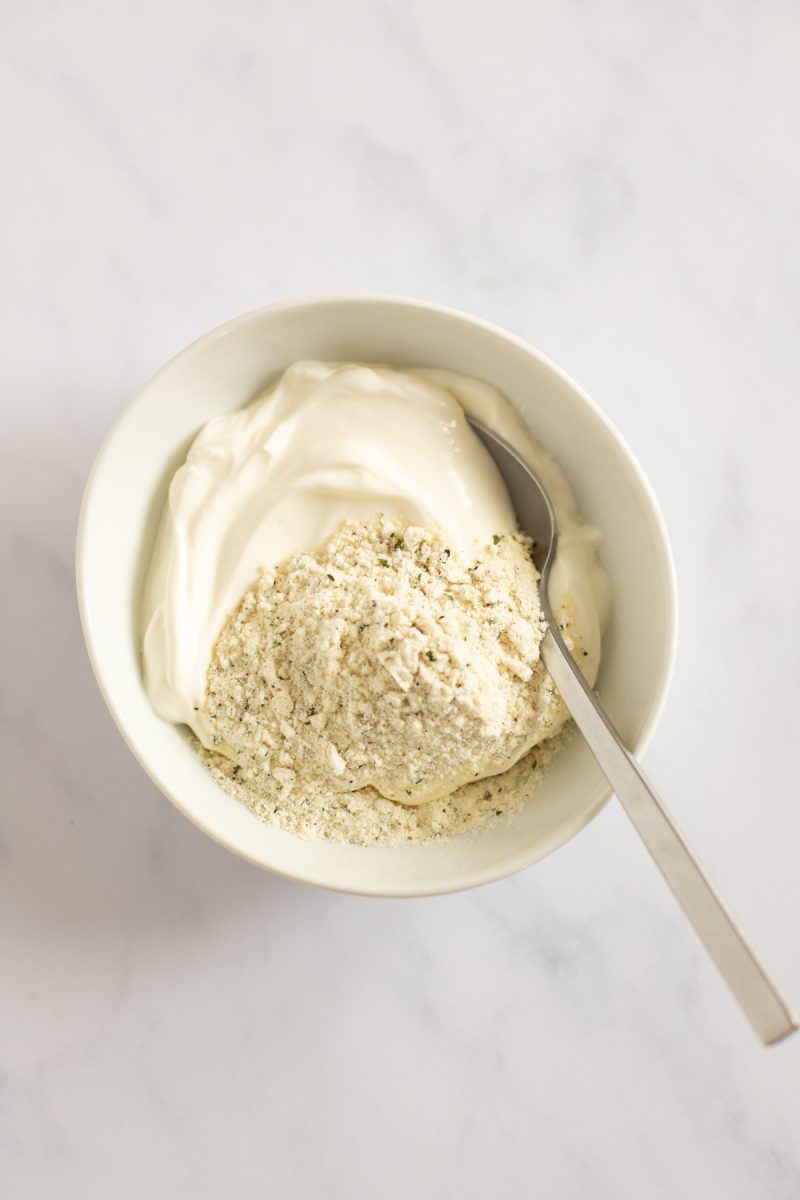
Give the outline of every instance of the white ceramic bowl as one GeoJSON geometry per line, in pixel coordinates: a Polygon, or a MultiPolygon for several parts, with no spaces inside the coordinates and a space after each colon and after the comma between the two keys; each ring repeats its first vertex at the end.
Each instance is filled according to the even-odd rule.
{"type": "Polygon", "coordinates": [[[598,813],[611,791],[579,736],[556,759],[545,782],[519,813],[479,836],[399,848],[367,848],[303,840],[262,823],[214,783],[179,730],[155,716],[141,679],[139,607],[143,579],[169,481],[202,424],[246,402],[294,361],[305,359],[372,361],[447,368],[490,381],[510,398],[539,442],[556,458],[574,487],[582,516],[603,531],[602,561],[611,579],[613,610],[598,687],[607,710],[633,751],[642,752],[660,715],[672,671],[676,634],[676,592],[668,539],[654,496],[629,450],[593,402],[553,364],[518,339],[479,320],[429,304],[394,298],[359,296],[289,302],[247,314],[204,336],[163,367],[123,413],[100,451],[86,487],[78,533],[77,584],[85,639],[98,683],[120,731],[150,777],[179,810],[214,839],[255,864],[296,879],[344,891],[385,896],[410,896],[448,892],[485,883],[527,867],[567,841],[598,813]]]}

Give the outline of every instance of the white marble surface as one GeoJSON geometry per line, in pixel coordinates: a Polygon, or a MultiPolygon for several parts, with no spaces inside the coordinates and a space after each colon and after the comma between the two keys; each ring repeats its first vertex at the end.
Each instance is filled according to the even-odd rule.
{"type": "Polygon", "coordinates": [[[122,406],[160,363],[197,335],[237,312],[290,295],[371,289],[432,298],[485,316],[532,340],[581,380],[623,431],[654,482],[674,539],[683,611],[675,688],[647,764],[723,891],[793,1000],[800,1004],[798,537],[798,157],[795,153],[800,12],[791,0],[685,4],[413,0],[212,4],[147,0],[126,9],[96,1],[32,0],[0,11],[0,95],[3,127],[2,326],[3,789],[0,870],[0,1191],[9,1198],[248,1197],[525,1197],[771,1200],[800,1196],[800,1037],[767,1051],[759,1047],[615,806],[557,855],[521,876],[470,894],[413,902],[372,901],[318,892],[264,875],[205,839],[160,797],[125,749],[98,696],[84,653],[73,594],[73,540],[82,485],[99,442],[122,406]]]}

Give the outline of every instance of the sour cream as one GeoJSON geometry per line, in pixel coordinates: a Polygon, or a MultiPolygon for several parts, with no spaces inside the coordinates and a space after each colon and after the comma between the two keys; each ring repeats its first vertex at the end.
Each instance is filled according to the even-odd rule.
{"type": "Polygon", "coordinates": [[[492,387],[450,372],[354,364],[298,363],[287,369],[279,382],[242,409],[212,420],[201,431],[173,479],[145,585],[143,661],[146,690],[157,713],[171,722],[188,724],[204,744],[211,744],[203,714],[207,669],[221,628],[263,566],[274,566],[287,557],[325,542],[344,520],[383,514],[426,527],[441,526],[465,555],[517,526],[510,499],[494,462],[465,420],[469,413],[513,443],[539,473],[552,498],[560,529],[560,548],[551,579],[551,604],[568,615],[584,672],[593,683],[599,665],[601,632],[606,610],[606,581],[595,559],[595,533],[578,520],[571,492],[560,470],[533,441],[507,400],[492,387]]]}

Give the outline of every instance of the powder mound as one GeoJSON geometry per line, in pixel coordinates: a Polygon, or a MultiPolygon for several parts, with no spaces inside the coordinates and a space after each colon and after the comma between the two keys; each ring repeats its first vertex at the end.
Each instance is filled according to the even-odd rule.
{"type": "Polygon", "coordinates": [[[333,803],[340,796],[339,812],[359,813],[365,805],[431,805],[470,783],[504,772],[562,726],[567,715],[538,655],[544,627],[529,544],[520,534],[499,534],[468,563],[448,542],[446,534],[379,518],[345,523],[318,552],[298,554],[260,576],[228,620],[216,644],[207,677],[206,708],[218,772],[260,815],[296,811],[308,826],[308,808],[333,803]]]}

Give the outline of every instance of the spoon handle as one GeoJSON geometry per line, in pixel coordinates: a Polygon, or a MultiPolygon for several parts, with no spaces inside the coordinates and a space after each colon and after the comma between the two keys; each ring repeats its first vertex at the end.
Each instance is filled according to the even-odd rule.
{"type": "Polygon", "coordinates": [[[674,823],[618,735],[596,697],[583,678],[559,634],[549,625],[541,646],[542,659],[590,749],[650,853],[760,1038],[767,1045],[781,1040],[798,1027],[798,1021],[765,970],[713,886],[683,840],[674,823]]]}

